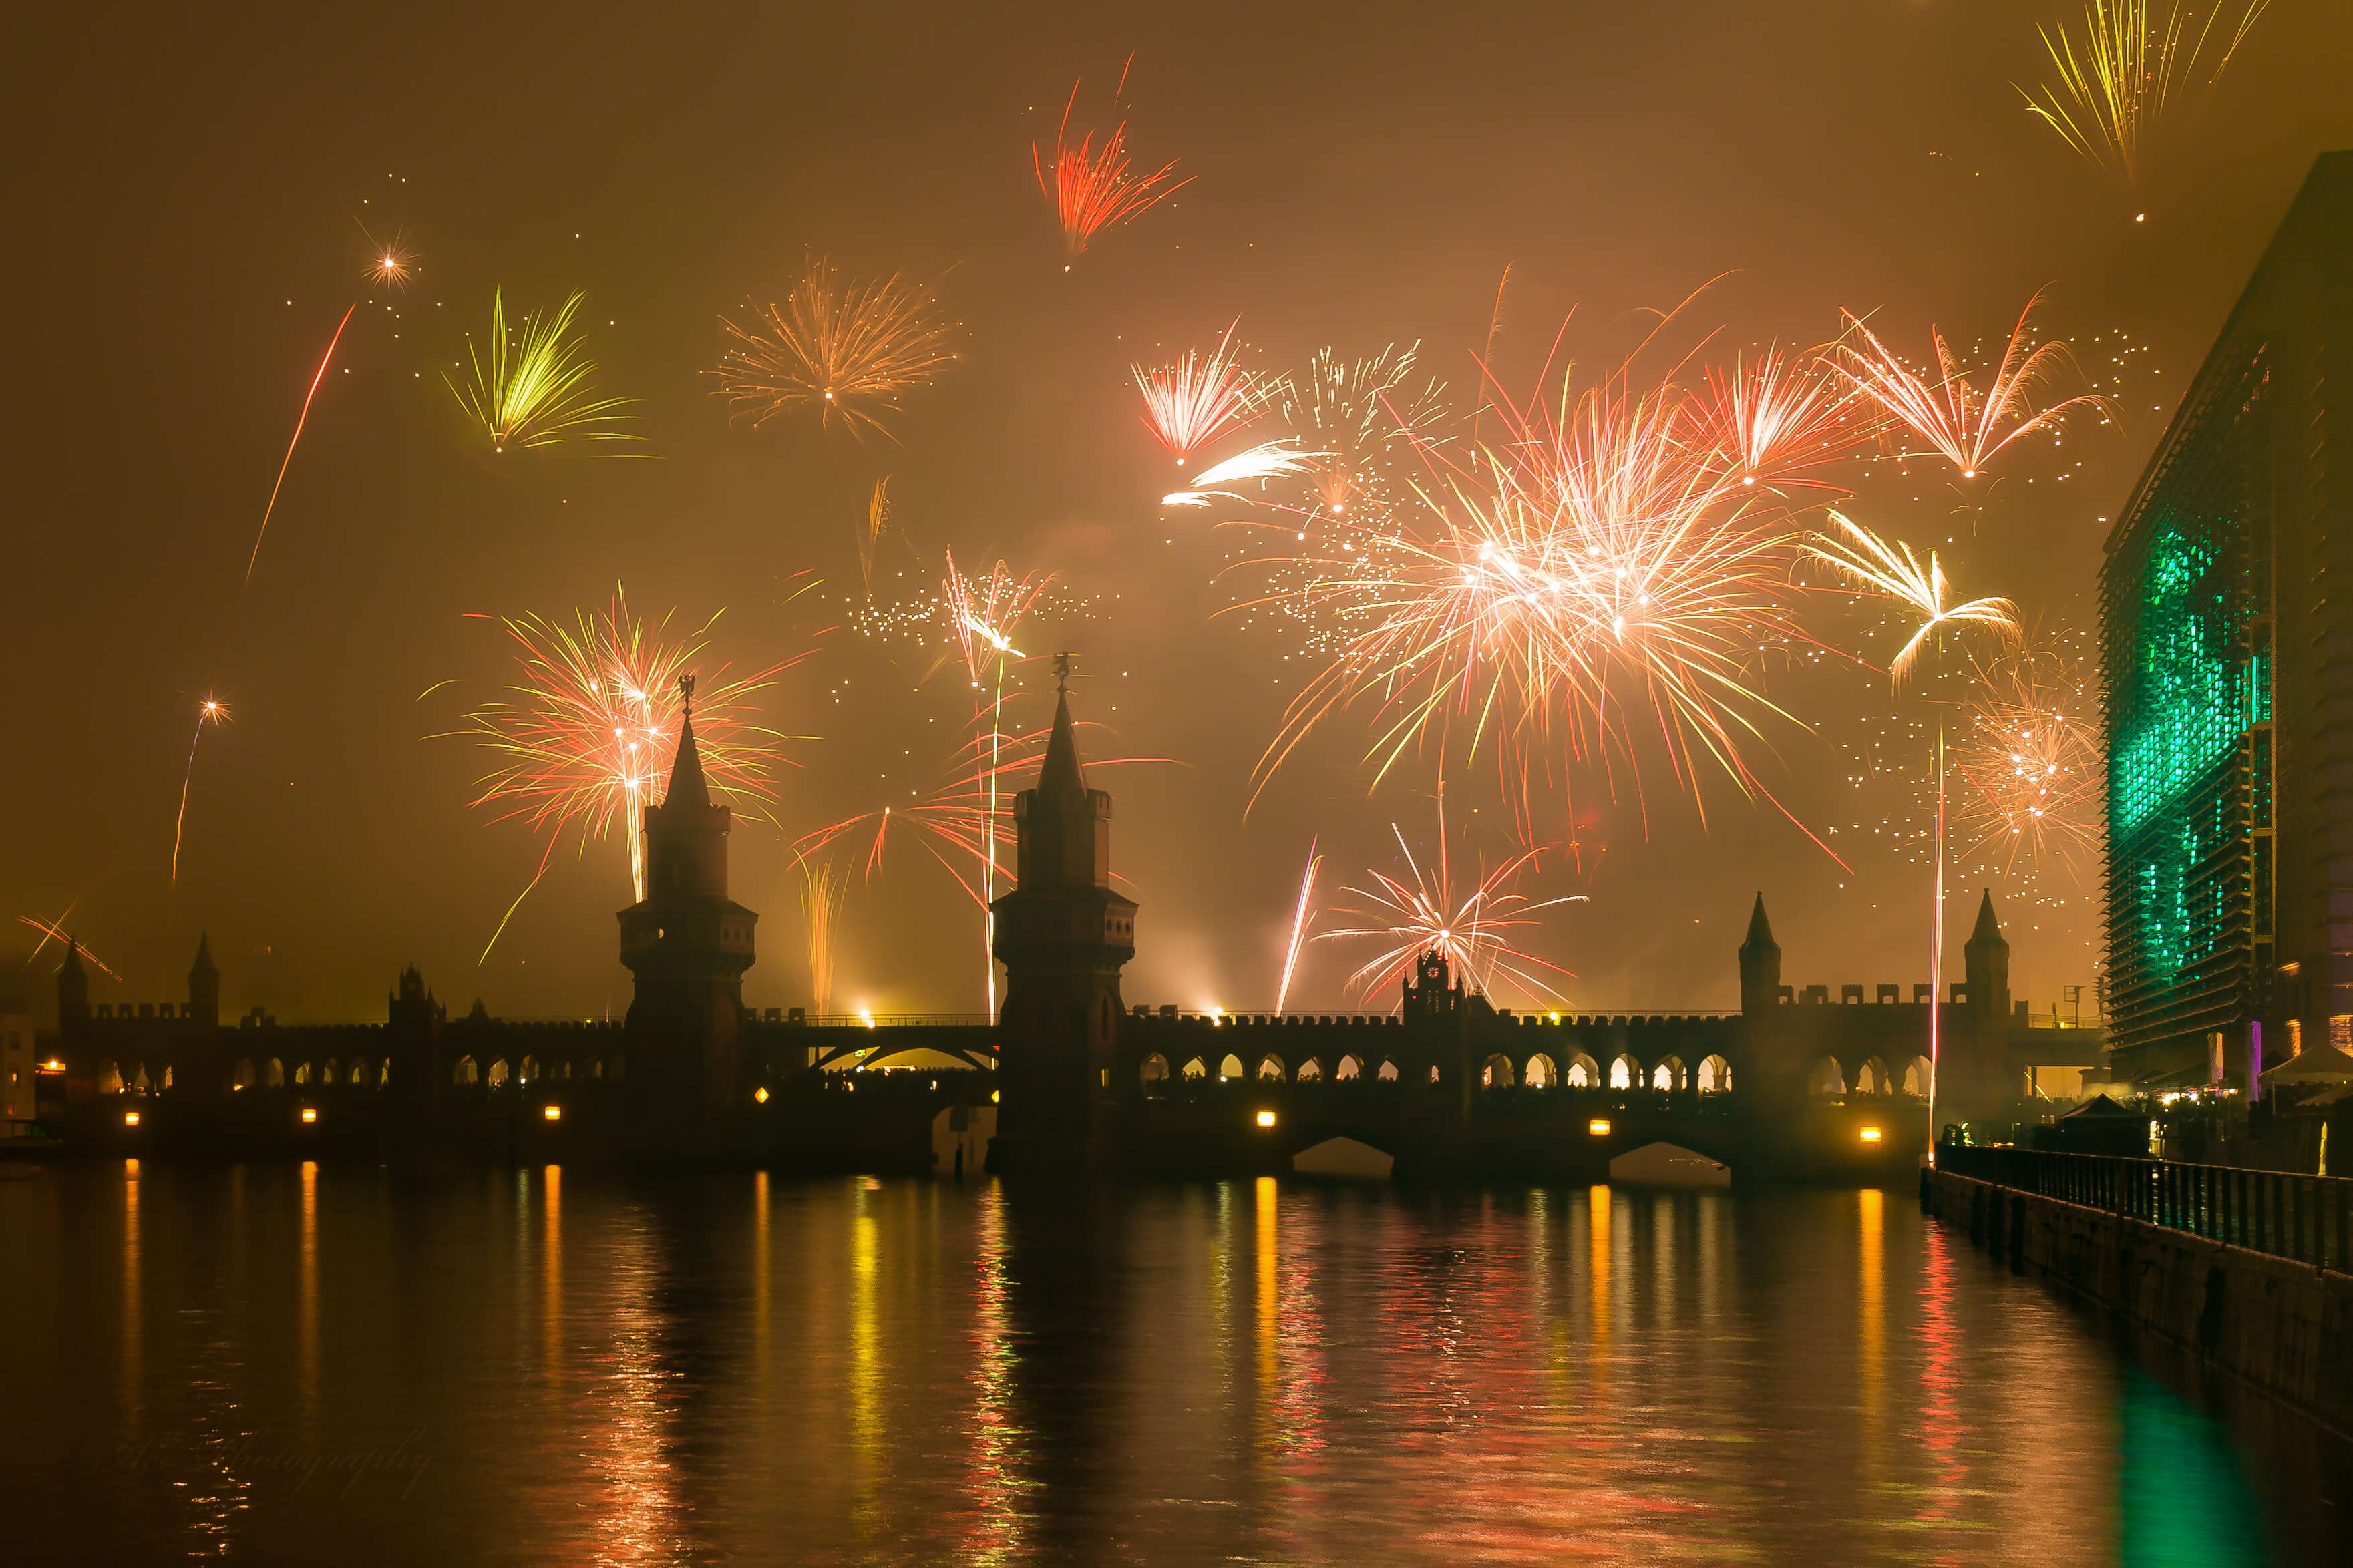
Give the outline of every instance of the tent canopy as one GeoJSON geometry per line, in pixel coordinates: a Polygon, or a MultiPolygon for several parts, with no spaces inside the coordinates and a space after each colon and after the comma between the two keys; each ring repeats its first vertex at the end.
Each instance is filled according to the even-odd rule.
{"type": "Polygon", "coordinates": [[[2320,1045],[2310,1047],[2262,1075],[2264,1084],[2307,1083],[2353,1083],[2353,1056],[2334,1046],[2320,1045]]]}

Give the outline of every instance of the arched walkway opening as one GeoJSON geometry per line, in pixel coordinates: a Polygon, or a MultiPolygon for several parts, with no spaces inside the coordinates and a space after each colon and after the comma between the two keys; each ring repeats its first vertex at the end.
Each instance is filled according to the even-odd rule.
{"type": "Polygon", "coordinates": [[[353,1086],[364,1087],[373,1083],[374,1079],[370,1064],[364,1058],[353,1058],[351,1064],[348,1080],[353,1086]]]}
{"type": "Polygon", "coordinates": [[[1188,1079],[1199,1079],[1207,1077],[1207,1069],[1201,1058],[1197,1057],[1187,1061],[1181,1070],[1182,1076],[1188,1079]]]}
{"type": "Polygon", "coordinates": [[[478,1067],[474,1059],[469,1055],[460,1057],[454,1066],[452,1082],[459,1084],[471,1085],[479,1081],[478,1067]]]}
{"type": "Polygon", "coordinates": [[[237,1059],[232,1069],[231,1083],[233,1089],[242,1089],[251,1086],[255,1080],[254,1069],[250,1059],[241,1058],[237,1059]]]}
{"type": "Polygon", "coordinates": [[[124,1083],[115,1062],[111,1060],[104,1063],[98,1079],[98,1092],[104,1095],[119,1095],[124,1091],[124,1083]]]}
{"type": "Polygon", "coordinates": [[[1933,1085],[1933,1068],[1926,1058],[1915,1057],[1907,1065],[1901,1083],[1901,1093],[1915,1098],[1926,1098],[1933,1085]]]}
{"type": "Polygon", "coordinates": [[[508,1082],[510,1076],[509,1065],[502,1058],[492,1062],[486,1076],[486,1083],[491,1087],[502,1086],[508,1082]]]}
{"type": "Polygon", "coordinates": [[[1514,1085],[1514,1068],[1508,1058],[1497,1053],[1488,1058],[1482,1069],[1482,1081],[1488,1088],[1509,1088],[1514,1085]]]}
{"type": "Polygon", "coordinates": [[[1564,1074],[1564,1081],[1569,1088],[1599,1088],[1602,1082],[1602,1074],[1599,1065],[1592,1058],[1580,1052],[1572,1057],[1564,1074]]]}
{"type": "Polygon", "coordinates": [[[522,1082],[531,1082],[540,1076],[539,1067],[534,1056],[527,1055],[520,1061],[518,1081],[522,1082]]]}
{"type": "Polygon", "coordinates": [[[1376,1079],[1385,1081],[1397,1081],[1399,1077],[1398,1069],[1393,1061],[1384,1060],[1377,1070],[1376,1079]]]}
{"type": "Polygon", "coordinates": [[[1168,1065],[1164,1056],[1155,1052],[1147,1056],[1141,1064],[1140,1076],[1142,1083],[1148,1086],[1165,1081],[1168,1076],[1168,1065]]]}
{"type": "Polygon", "coordinates": [[[269,1058],[264,1069],[264,1082],[270,1087],[280,1087],[285,1083],[281,1061],[278,1058],[269,1058]]]}
{"type": "Polygon", "coordinates": [[[1322,1081],[1324,1072],[1318,1058],[1311,1057],[1300,1065],[1294,1076],[1294,1080],[1299,1082],[1322,1081]]]}
{"type": "Polygon", "coordinates": [[[1651,1075],[1651,1086],[1654,1089],[1671,1091],[1680,1090],[1684,1085],[1686,1072],[1680,1058],[1670,1057],[1657,1065],[1651,1075]]]}
{"type": "Polygon", "coordinates": [[[1259,1065],[1256,1076],[1262,1080],[1282,1081],[1286,1076],[1285,1067],[1280,1058],[1272,1055],[1267,1055],[1259,1065]]]}
{"type": "Polygon", "coordinates": [[[1524,1080],[1527,1087],[1542,1089],[1556,1086],[1558,1079],[1554,1064],[1549,1057],[1542,1053],[1537,1053],[1530,1058],[1526,1063],[1524,1080]]]}
{"type": "Polygon", "coordinates": [[[1710,1055],[1701,1063],[1698,1072],[1700,1092],[1704,1093],[1725,1092],[1730,1089],[1730,1068],[1728,1061],[1720,1055],[1710,1055]]]}
{"type": "Polygon", "coordinates": [[[1840,1097],[1846,1092],[1846,1085],[1841,1068],[1834,1058],[1826,1056],[1818,1059],[1809,1071],[1807,1082],[1808,1094],[1817,1097],[1840,1097]]]}
{"type": "Polygon", "coordinates": [[[1340,1059],[1335,1072],[1335,1080],[1351,1080],[1358,1079],[1361,1073],[1361,1064],[1354,1055],[1344,1055],[1340,1059]]]}
{"type": "Polygon", "coordinates": [[[1856,1093],[1879,1096],[1892,1094],[1894,1086],[1884,1062],[1875,1057],[1865,1061],[1857,1071],[1855,1085],[1856,1093]]]}
{"type": "Polygon", "coordinates": [[[1631,1089],[1637,1080],[1639,1067],[1629,1055],[1620,1055],[1612,1063],[1609,1071],[1609,1087],[1617,1089],[1631,1089]]]}
{"type": "Polygon", "coordinates": [[[320,1082],[326,1084],[332,1084],[338,1080],[335,1061],[331,1058],[323,1061],[321,1066],[320,1082]]]}
{"type": "Polygon", "coordinates": [[[1229,1053],[1219,1063],[1219,1075],[1220,1081],[1242,1078],[1244,1074],[1244,1068],[1238,1057],[1229,1053]]]}

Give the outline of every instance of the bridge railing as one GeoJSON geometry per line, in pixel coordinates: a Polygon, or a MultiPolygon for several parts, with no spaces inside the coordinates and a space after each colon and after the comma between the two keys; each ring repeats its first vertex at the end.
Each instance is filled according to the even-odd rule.
{"type": "Polygon", "coordinates": [[[2353,1272],[2353,1179],[2130,1157],[2014,1148],[1944,1145],[1936,1154],[1938,1168],[2010,1189],[2106,1211],[2215,1241],[2339,1272],[2353,1272]]]}

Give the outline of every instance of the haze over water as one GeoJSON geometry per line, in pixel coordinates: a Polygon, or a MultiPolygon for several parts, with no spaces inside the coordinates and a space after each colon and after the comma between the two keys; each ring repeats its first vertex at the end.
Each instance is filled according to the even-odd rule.
{"type": "Polygon", "coordinates": [[[1663,1194],[1608,1188],[1414,1194],[1240,1181],[1035,1205],[992,1184],[721,1174],[658,1181],[546,1167],[423,1180],[362,1166],[157,1167],[0,1168],[0,1250],[21,1262],[0,1281],[0,1393],[13,1418],[16,1560],[482,1563],[748,1562],[2282,1563],[2343,1561],[2349,1538],[2310,1500],[2343,1488],[2344,1449],[2280,1410],[2242,1400],[2221,1427],[2117,1356],[2097,1324],[1922,1220],[1907,1194],[1663,1194]]]}

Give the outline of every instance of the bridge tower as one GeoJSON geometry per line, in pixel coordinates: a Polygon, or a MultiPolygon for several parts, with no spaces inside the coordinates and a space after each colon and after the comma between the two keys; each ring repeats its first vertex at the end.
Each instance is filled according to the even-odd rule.
{"type": "Polygon", "coordinates": [[[220,974],[209,952],[208,932],[200,934],[200,943],[187,977],[189,1000],[193,1016],[199,1027],[207,1030],[216,1029],[219,1022],[220,974]]]}
{"type": "Polygon", "coordinates": [[[1802,1041],[1788,1010],[1781,1005],[1782,951],[1772,932],[1760,891],[1757,896],[1745,941],[1738,951],[1742,1014],[1741,1021],[1742,1058],[1734,1064],[1733,1087],[1736,1096],[1756,1114],[1793,1114],[1804,1104],[1806,1064],[1802,1041]]]}
{"type": "Polygon", "coordinates": [[[1006,967],[1006,990],[998,1025],[999,1112],[988,1168],[1008,1173],[1081,1166],[1103,1169],[1116,1163],[1124,1106],[1140,1089],[1116,1067],[1115,1043],[1123,1012],[1120,971],[1134,955],[1135,902],[1112,890],[1110,858],[1111,795],[1086,786],[1066,695],[1070,656],[1057,658],[1058,707],[1036,786],[1017,795],[1013,806],[1017,857],[1016,886],[991,904],[994,954],[1006,967]]]}
{"type": "Polygon", "coordinates": [[[646,889],[644,899],[618,913],[622,962],[634,973],[636,992],[627,1016],[629,1073],[668,1111],[698,1115],[707,1122],[741,1110],[736,1101],[742,975],[754,963],[754,932],[758,915],[728,898],[728,845],[733,810],[712,800],[691,726],[692,676],[680,680],[686,707],[671,773],[662,803],[643,808],[646,889]]]}

